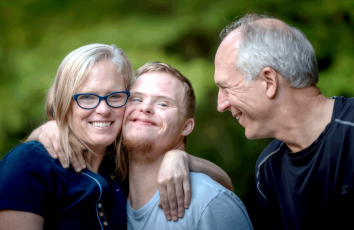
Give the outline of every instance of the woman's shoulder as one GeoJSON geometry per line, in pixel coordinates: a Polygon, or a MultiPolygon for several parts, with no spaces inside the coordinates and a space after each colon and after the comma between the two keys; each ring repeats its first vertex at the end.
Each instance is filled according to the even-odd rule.
{"type": "Polygon", "coordinates": [[[21,155],[22,157],[29,154],[34,155],[41,155],[43,154],[44,156],[48,155],[48,153],[43,145],[39,142],[35,140],[34,140],[20,144],[15,147],[4,156],[4,159],[9,156],[21,155]]]}
{"type": "Polygon", "coordinates": [[[19,145],[14,148],[4,156],[0,163],[0,168],[5,166],[6,168],[15,167],[22,167],[26,166],[29,170],[29,166],[33,166],[32,168],[38,168],[34,166],[38,166],[41,165],[38,170],[51,168],[52,167],[56,167],[55,159],[52,158],[41,143],[33,140],[19,145]]]}
{"type": "Polygon", "coordinates": [[[47,204],[54,205],[55,200],[61,193],[60,187],[65,181],[62,179],[60,171],[51,157],[47,152],[42,144],[36,141],[31,141],[17,146],[6,155],[0,162],[0,173],[1,177],[0,190],[0,209],[9,209],[30,212],[40,215],[44,217],[52,209],[47,204]]]}

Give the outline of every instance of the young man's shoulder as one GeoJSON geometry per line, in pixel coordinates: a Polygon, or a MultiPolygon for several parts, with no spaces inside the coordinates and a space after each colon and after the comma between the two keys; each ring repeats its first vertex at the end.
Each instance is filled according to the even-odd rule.
{"type": "Polygon", "coordinates": [[[203,192],[203,190],[199,188],[201,188],[208,189],[211,194],[215,195],[221,192],[226,191],[230,191],[224,187],[214,180],[207,175],[202,173],[194,172],[190,172],[191,186],[193,190],[194,186],[198,191],[203,192]]]}
{"type": "Polygon", "coordinates": [[[201,173],[191,172],[191,182],[192,198],[190,207],[186,214],[189,215],[191,210],[197,217],[198,221],[196,229],[252,229],[252,225],[249,218],[246,208],[239,197],[206,175],[201,173]]]}
{"type": "Polygon", "coordinates": [[[190,172],[191,188],[193,194],[192,197],[191,202],[191,206],[193,206],[193,203],[198,203],[198,207],[204,207],[208,206],[211,200],[218,196],[228,196],[232,197],[242,203],[240,199],[231,191],[227,189],[217,182],[215,181],[207,175],[202,173],[192,172],[190,172]]]}
{"type": "Polygon", "coordinates": [[[194,199],[199,201],[198,202],[202,201],[206,203],[207,203],[215,197],[219,195],[230,194],[231,194],[236,197],[235,198],[239,200],[239,198],[231,191],[227,189],[204,173],[190,172],[191,188],[193,194],[191,203],[194,199]],[[201,200],[200,197],[204,197],[201,200]]]}

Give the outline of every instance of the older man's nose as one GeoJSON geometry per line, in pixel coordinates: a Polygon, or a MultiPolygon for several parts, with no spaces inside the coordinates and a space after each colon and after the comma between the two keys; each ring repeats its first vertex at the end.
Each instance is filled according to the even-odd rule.
{"type": "Polygon", "coordinates": [[[230,110],[230,104],[228,100],[228,94],[225,92],[221,90],[219,90],[218,97],[217,106],[217,110],[221,113],[225,111],[230,110]]]}

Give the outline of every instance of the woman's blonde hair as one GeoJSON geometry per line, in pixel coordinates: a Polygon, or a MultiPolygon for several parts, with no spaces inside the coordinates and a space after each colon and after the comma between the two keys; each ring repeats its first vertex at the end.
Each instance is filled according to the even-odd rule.
{"type": "MultiPolygon", "coordinates": [[[[89,44],[81,47],[73,51],[66,56],[60,65],[56,75],[54,83],[48,91],[46,105],[46,112],[49,120],[56,120],[60,133],[59,139],[63,151],[68,161],[74,154],[82,152],[81,145],[79,141],[73,133],[71,122],[69,118],[71,111],[71,103],[74,95],[85,80],[94,64],[102,60],[111,60],[118,68],[118,72],[124,77],[125,86],[127,91],[130,87],[131,81],[133,74],[133,70],[130,61],[122,50],[115,45],[97,44],[89,44]]],[[[115,147],[114,150],[116,153],[115,158],[116,170],[119,175],[125,176],[127,172],[127,163],[125,158],[121,153],[121,135],[119,134],[114,143],[115,147]],[[123,157],[125,159],[119,159],[123,157]]]]}

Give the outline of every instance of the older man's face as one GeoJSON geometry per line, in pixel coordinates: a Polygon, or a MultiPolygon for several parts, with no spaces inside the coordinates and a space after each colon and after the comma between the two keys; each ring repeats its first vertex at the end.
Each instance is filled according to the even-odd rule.
{"type": "Polygon", "coordinates": [[[245,129],[245,134],[248,139],[257,139],[266,137],[268,135],[265,128],[266,122],[268,116],[266,99],[263,91],[262,82],[256,79],[252,84],[248,84],[241,73],[236,69],[237,45],[237,35],[230,39],[227,36],[219,47],[215,59],[215,76],[214,74],[215,84],[219,87],[218,102],[217,108],[219,112],[230,111],[232,114],[245,129]]]}

